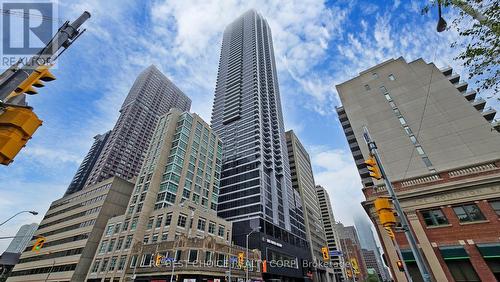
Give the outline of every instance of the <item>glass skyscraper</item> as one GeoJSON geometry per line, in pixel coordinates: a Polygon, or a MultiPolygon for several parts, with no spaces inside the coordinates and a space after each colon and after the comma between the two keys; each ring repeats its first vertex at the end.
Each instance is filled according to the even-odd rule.
{"type": "Polygon", "coordinates": [[[212,118],[212,128],[222,138],[224,150],[218,210],[218,215],[233,222],[233,239],[236,244],[244,246],[246,235],[260,226],[260,231],[249,236],[249,247],[261,249],[264,259],[279,259],[297,264],[296,266],[276,268],[270,266],[268,273],[264,274],[268,278],[284,276],[303,278],[307,273],[302,267],[302,260],[310,260],[309,247],[305,238],[302,207],[300,197],[292,188],[276,69],[270,28],[266,20],[254,10],[249,10],[229,25],[224,30],[212,118]]]}

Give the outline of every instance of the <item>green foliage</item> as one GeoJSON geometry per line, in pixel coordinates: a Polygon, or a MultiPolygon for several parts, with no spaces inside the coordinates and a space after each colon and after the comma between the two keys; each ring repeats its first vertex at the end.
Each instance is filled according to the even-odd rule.
{"type": "MultiPolygon", "coordinates": [[[[455,59],[459,59],[463,61],[463,65],[469,72],[468,79],[474,81],[478,87],[478,90],[488,90],[492,91],[494,96],[498,95],[500,88],[500,4],[496,1],[491,1],[471,0],[467,1],[459,0],[443,0],[440,1],[443,6],[452,9],[458,9],[460,15],[453,22],[452,28],[456,28],[462,39],[453,43],[451,48],[460,48],[461,52],[455,59]]],[[[431,8],[436,6],[438,2],[434,1],[421,11],[426,14],[431,8]]]]}
{"type": "Polygon", "coordinates": [[[367,282],[378,282],[380,281],[377,275],[375,274],[368,274],[368,276],[366,280],[364,281],[367,282]]]}

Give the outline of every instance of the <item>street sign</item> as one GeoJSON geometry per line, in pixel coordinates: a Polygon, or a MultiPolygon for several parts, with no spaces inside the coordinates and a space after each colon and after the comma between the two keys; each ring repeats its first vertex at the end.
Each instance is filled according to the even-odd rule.
{"type": "Polygon", "coordinates": [[[343,253],[340,251],[331,251],[329,252],[331,256],[341,256],[343,253]]]}

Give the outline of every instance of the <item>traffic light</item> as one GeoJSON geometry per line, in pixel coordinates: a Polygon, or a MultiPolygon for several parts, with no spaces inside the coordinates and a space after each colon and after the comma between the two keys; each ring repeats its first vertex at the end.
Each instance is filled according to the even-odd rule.
{"type": "Polygon", "coordinates": [[[244,252],[240,252],[239,254],[238,252],[238,264],[240,268],[243,267],[245,258],[244,252]]]}
{"type": "Polygon", "coordinates": [[[46,238],[44,237],[39,237],[36,241],[32,248],[32,252],[33,251],[38,253],[43,246],[46,241],[46,238]]]}
{"type": "Polygon", "coordinates": [[[162,262],[163,256],[158,253],[157,255],[156,253],[155,260],[155,266],[160,266],[162,262]]]}
{"type": "Polygon", "coordinates": [[[324,260],[327,261],[330,259],[328,247],[325,246],[321,248],[322,253],[323,257],[324,260]]]}
{"type": "Polygon", "coordinates": [[[364,163],[366,164],[369,171],[370,176],[375,179],[380,180],[382,177],[380,170],[377,163],[375,159],[371,154],[370,156],[364,163]]]}
{"type": "Polygon", "coordinates": [[[400,259],[398,262],[397,260],[397,266],[400,271],[403,272],[405,271],[403,263],[400,259]]]}
{"type": "Polygon", "coordinates": [[[54,75],[50,73],[49,68],[53,65],[41,65],[34,70],[14,91],[10,93],[10,95],[5,99],[7,100],[11,98],[15,97],[24,93],[30,95],[37,94],[37,91],[33,87],[39,88],[44,86],[43,82],[52,81],[56,79],[54,75]]]}
{"type": "Polygon", "coordinates": [[[0,113],[0,164],[7,165],[12,162],[14,158],[18,153],[26,144],[33,134],[42,123],[42,122],[32,110],[32,109],[24,107],[15,107],[9,106],[5,108],[3,113],[0,113]]]}
{"type": "Polygon", "coordinates": [[[387,226],[394,226],[396,223],[396,218],[395,218],[393,209],[390,201],[389,198],[385,197],[380,197],[375,199],[374,203],[375,209],[379,217],[381,223],[384,227],[387,226]]]}

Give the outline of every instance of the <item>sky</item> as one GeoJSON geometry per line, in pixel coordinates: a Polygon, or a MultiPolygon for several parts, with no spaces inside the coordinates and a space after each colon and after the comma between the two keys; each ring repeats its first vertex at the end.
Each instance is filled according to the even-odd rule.
{"type": "MultiPolygon", "coordinates": [[[[38,216],[22,214],[0,227],[0,236],[14,235],[22,224],[40,222],[51,202],[61,197],[93,141],[93,137],[112,128],[119,114],[119,109],[138,73],[153,63],[193,100],[191,111],[210,121],[222,34],[226,25],[246,11],[253,8],[260,12],[268,21],[272,31],[282,104],[286,129],[293,129],[310,154],[316,183],[326,187],[330,195],[336,220],[352,226],[354,217],[365,216],[360,204],[363,199],[360,179],[335,112],[335,106],[341,105],[334,86],[353,77],[361,71],[392,58],[404,57],[408,62],[421,58],[440,67],[451,66],[462,76],[467,72],[455,58],[459,48],[450,48],[450,44],[459,38],[456,31],[436,32],[437,15],[435,9],[425,16],[419,13],[426,1],[372,1],[366,0],[344,1],[298,0],[282,1],[254,0],[237,1],[221,0],[168,0],[146,1],[122,0],[61,0],[57,2],[57,14],[53,20],[59,25],[65,20],[75,20],[85,9],[93,15],[84,25],[86,31],[59,59],[53,73],[58,78],[39,91],[39,95],[27,97],[29,103],[44,123],[10,166],[0,166],[0,221],[21,210],[34,210],[40,212],[38,216]]],[[[445,8],[444,18],[452,18],[457,12],[445,8]]],[[[7,247],[9,240],[0,240],[0,253],[7,247]]]]}

